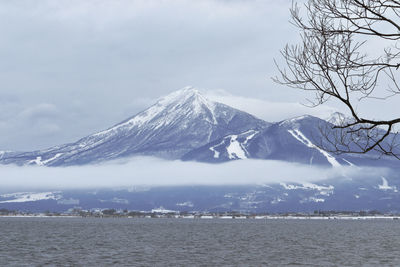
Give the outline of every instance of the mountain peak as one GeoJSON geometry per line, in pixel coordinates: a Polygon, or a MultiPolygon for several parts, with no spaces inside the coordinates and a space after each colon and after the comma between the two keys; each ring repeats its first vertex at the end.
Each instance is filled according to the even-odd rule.
{"type": "Polygon", "coordinates": [[[179,102],[186,102],[189,100],[193,101],[196,100],[200,99],[204,101],[207,101],[202,95],[199,90],[191,86],[188,86],[173,92],[163,97],[157,101],[157,104],[164,106],[167,106],[174,103],[179,102]]]}
{"type": "Polygon", "coordinates": [[[309,115],[301,115],[303,116],[298,116],[288,119],[284,120],[279,123],[280,126],[287,126],[297,124],[297,123],[306,119],[309,119],[316,118],[316,117],[309,115]]]}
{"type": "Polygon", "coordinates": [[[190,114],[195,115],[206,113],[206,117],[210,117],[209,121],[213,123],[217,123],[214,115],[214,111],[216,103],[210,101],[203,96],[201,94],[197,89],[191,86],[188,86],[173,92],[168,95],[161,98],[153,105],[147,109],[131,118],[118,124],[111,128],[101,132],[94,134],[96,136],[103,135],[115,130],[123,128],[131,128],[136,126],[140,126],[146,123],[152,122],[157,127],[168,124],[178,119],[176,117],[182,116],[186,117],[190,114]]]}
{"type": "Polygon", "coordinates": [[[177,112],[180,113],[191,113],[192,115],[199,114],[204,112],[213,114],[216,104],[215,102],[209,100],[202,95],[199,90],[191,86],[188,86],[176,91],[175,91],[164,97],[158,100],[156,104],[152,108],[156,110],[166,110],[167,113],[177,112]]]}
{"type": "Polygon", "coordinates": [[[344,114],[340,112],[333,112],[326,120],[326,121],[334,125],[339,126],[343,125],[352,121],[352,118],[347,116],[344,114]]]}

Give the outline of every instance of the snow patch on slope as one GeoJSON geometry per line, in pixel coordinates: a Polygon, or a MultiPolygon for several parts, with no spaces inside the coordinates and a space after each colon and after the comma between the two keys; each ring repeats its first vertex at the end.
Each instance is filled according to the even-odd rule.
{"type": "Polygon", "coordinates": [[[57,200],[61,199],[61,197],[58,193],[60,192],[42,192],[38,193],[34,192],[18,192],[20,193],[16,193],[6,194],[0,195],[0,198],[6,198],[7,200],[0,201],[0,203],[13,203],[30,202],[42,200],[51,200],[49,199],[57,200]],[[10,199],[7,198],[12,198],[10,199]]]}
{"type": "Polygon", "coordinates": [[[56,155],[46,160],[42,160],[42,157],[40,156],[36,157],[36,159],[32,160],[29,161],[28,164],[35,164],[39,166],[43,166],[52,161],[58,158],[64,154],[62,153],[57,153],[56,155]]]}
{"type": "Polygon", "coordinates": [[[224,138],[220,143],[209,148],[214,154],[213,157],[215,158],[219,158],[220,156],[220,152],[215,149],[219,147],[227,142],[228,142],[228,146],[225,148],[227,152],[229,160],[230,159],[244,159],[248,158],[248,153],[245,147],[250,140],[259,132],[255,130],[250,130],[237,135],[229,135],[224,138]],[[240,142],[237,138],[243,138],[245,137],[244,141],[240,142]]]}
{"type": "Polygon", "coordinates": [[[330,196],[332,193],[333,195],[334,188],[335,187],[331,185],[327,186],[322,186],[310,183],[304,183],[300,185],[293,185],[284,183],[280,183],[281,186],[285,188],[283,189],[290,190],[314,190],[319,191],[319,194],[321,195],[330,196]]]}
{"type": "Polygon", "coordinates": [[[214,151],[214,153],[213,157],[215,158],[219,158],[220,154],[220,152],[215,149],[217,147],[223,144],[224,142],[223,140],[222,142],[216,145],[209,148],[209,151],[210,149],[213,153],[214,151]]]}
{"type": "Polygon", "coordinates": [[[245,150],[242,147],[240,143],[240,142],[237,141],[237,135],[231,135],[230,138],[230,143],[227,149],[229,159],[245,159],[247,158],[245,150]]]}
{"type": "Polygon", "coordinates": [[[28,161],[28,165],[31,164],[35,164],[39,166],[43,166],[42,159],[42,158],[43,157],[40,156],[36,157],[36,159],[28,161]]]}
{"type": "Polygon", "coordinates": [[[398,192],[397,187],[395,186],[389,186],[388,182],[386,178],[382,176],[382,178],[381,176],[382,182],[383,183],[378,185],[378,189],[385,191],[390,190],[395,191],[393,192],[398,192]]]}
{"type": "Polygon", "coordinates": [[[356,165],[347,160],[343,158],[341,159],[346,162],[348,164],[350,165],[348,166],[356,166],[356,165]]]}
{"type": "Polygon", "coordinates": [[[48,163],[58,158],[64,154],[62,153],[57,153],[55,156],[46,160],[42,161],[42,164],[46,165],[48,163]]]}
{"type": "Polygon", "coordinates": [[[293,129],[295,130],[288,130],[289,133],[296,139],[308,147],[316,149],[322,154],[333,167],[340,167],[341,165],[334,157],[327,152],[321,149],[312,143],[302,132],[297,129],[293,129]]]}
{"type": "Polygon", "coordinates": [[[242,134],[246,134],[250,133],[250,135],[248,135],[243,143],[245,145],[259,132],[254,130],[250,130],[242,134]]]}
{"type": "Polygon", "coordinates": [[[311,197],[307,198],[305,198],[299,201],[299,203],[303,204],[304,203],[314,202],[317,203],[321,203],[325,202],[325,199],[321,198],[311,197]]]}

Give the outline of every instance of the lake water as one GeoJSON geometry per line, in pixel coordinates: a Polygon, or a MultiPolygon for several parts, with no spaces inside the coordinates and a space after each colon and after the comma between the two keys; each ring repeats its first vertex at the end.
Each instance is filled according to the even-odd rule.
{"type": "Polygon", "coordinates": [[[70,218],[0,218],[0,266],[58,266],[109,266],[113,265],[126,266],[275,266],[295,265],[300,266],[400,266],[400,221],[380,220],[354,221],[330,220],[263,220],[181,219],[154,219],[70,218]]]}

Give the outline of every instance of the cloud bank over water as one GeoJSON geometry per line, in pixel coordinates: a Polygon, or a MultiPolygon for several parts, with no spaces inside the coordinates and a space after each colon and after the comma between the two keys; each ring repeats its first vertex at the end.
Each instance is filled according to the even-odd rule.
{"type": "Polygon", "coordinates": [[[136,158],[96,165],[61,167],[18,166],[10,165],[0,166],[1,177],[0,182],[0,191],[17,189],[18,191],[32,189],[53,189],[110,188],[140,186],[169,186],[192,185],[236,185],[265,184],[281,182],[310,182],[335,178],[361,178],[365,179],[387,175],[388,169],[350,167],[332,168],[320,167],[268,160],[243,160],[230,162],[222,164],[209,164],[193,162],[169,161],[147,157],[136,158]]]}

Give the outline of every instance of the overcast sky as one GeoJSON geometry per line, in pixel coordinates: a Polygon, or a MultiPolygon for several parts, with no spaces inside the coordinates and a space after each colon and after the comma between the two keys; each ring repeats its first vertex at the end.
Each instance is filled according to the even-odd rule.
{"type": "Polygon", "coordinates": [[[213,97],[255,114],[266,120],[275,121],[306,113],[324,116],[333,110],[329,106],[316,111],[304,108],[298,103],[305,103],[305,96],[300,92],[272,83],[271,77],[278,74],[272,60],[279,57],[279,51],[287,43],[292,43],[298,40],[296,29],[288,23],[291,0],[169,0],[121,0],[115,1],[89,0],[21,1],[0,1],[0,150],[27,150],[38,149],[73,141],[92,133],[109,127],[144,109],[160,97],[188,85],[196,87],[213,97]]]}

